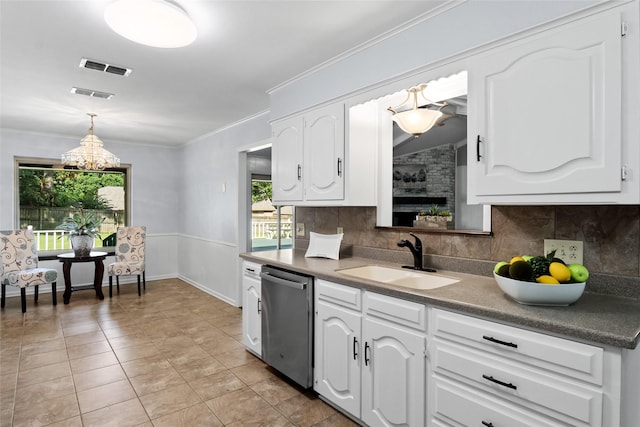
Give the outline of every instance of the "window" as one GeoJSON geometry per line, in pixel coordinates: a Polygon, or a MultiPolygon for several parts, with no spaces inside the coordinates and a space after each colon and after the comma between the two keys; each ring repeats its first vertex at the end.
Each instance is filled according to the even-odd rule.
{"type": "Polygon", "coordinates": [[[71,248],[68,239],[63,238],[64,232],[55,228],[76,210],[71,205],[81,202],[84,210],[92,212],[105,219],[99,229],[101,236],[94,241],[94,247],[111,246],[108,241],[103,244],[103,239],[107,239],[118,227],[128,224],[128,166],[100,171],[81,171],[74,168],[63,167],[60,163],[55,163],[50,160],[21,158],[16,160],[16,169],[18,188],[16,196],[16,225],[20,228],[33,228],[39,252],[67,250],[71,248]]]}
{"type": "Polygon", "coordinates": [[[251,242],[251,250],[256,251],[291,248],[293,244],[293,232],[292,228],[293,220],[293,206],[274,206],[271,204],[272,184],[269,177],[263,176],[252,175],[251,184],[252,189],[251,242]]]}

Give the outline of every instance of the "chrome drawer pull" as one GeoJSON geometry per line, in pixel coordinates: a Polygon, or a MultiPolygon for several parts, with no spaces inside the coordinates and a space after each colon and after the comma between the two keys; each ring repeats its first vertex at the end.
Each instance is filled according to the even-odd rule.
{"type": "Polygon", "coordinates": [[[482,338],[489,341],[506,346],[517,348],[518,346],[517,344],[500,340],[493,337],[484,335],[482,338]]]}
{"type": "Polygon", "coordinates": [[[358,352],[357,354],[358,343],[357,339],[354,335],[353,340],[353,359],[356,360],[357,360],[358,352]]]}
{"type": "Polygon", "coordinates": [[[368,351],[370,347],[369,348],[368,342],[365,342],[364,356],[365,366],[368,366],[370,360],[368,356],[368,351]]]}
{"type": "Polygon", "coordinates": [[[493,427],[495,426],[491,423],[493,422],[488,422],[482,421],[482,423],[481,421],[482,425],[489,427],[493,427]]]}
{"type": "Polygon", "coordinates": [[[515,390],[517,389],[517,386],[516,386],[511,383],[507,383],[496,379],[491,376],[488,376],[483,374],[482,377],[487,380],[495,383],[508,388],[515,390]]]}

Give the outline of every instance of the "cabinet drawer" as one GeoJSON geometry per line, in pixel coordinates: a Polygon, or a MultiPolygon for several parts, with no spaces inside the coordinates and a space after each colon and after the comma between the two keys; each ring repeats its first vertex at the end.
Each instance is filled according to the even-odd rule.
{"type": "Polygon", "coordinates": [[[521,329],[450,312],[434,309],[431,324],[431,332],[436,336],[516,360],[568,376],[598,385],[603,385],[603,348],[598,347],[521,329]]]}
{"type": "Polygon", "coordinates": [[[315,285],[315,290],[318,299],[338,305],[360,311],[362,307],[362,293],[360,289],[330,282],[321,279],[317,279],[315,285]]]}
{"type": "Polygon", "coordinates": [[[417,329],[421,331],[426,331],[426,306],[421,304],[403,300],[396,298],[369,292],[364,292],[364,301],[365,313],[370,316],[377,317],[401,325],[417,329]]]}
{"type": "Polygon", "coordinates": [[[436,425],[461,426],[494,426],[527,427],[533,426],[546,427],[565,425],[564,423],[555,422],[539,414],[534,413],[515,405],[510,404],[485,393],[478,393],[478,391],[442,377],[435,376],[431,379],[433,394],[431,398],[431,417],[436,425]]]}
{"type": "Polygon", "coordinates": [[[501,357],[482,353],[478,351],[447,343],[436,338],[435,349],[432,359],[433,368],[435,372],[477,387],[486,392],[537,411],[546,413],[573,425],[602,426],[603,396],[600,390],[565,381],[560,377],[501,357]]]}

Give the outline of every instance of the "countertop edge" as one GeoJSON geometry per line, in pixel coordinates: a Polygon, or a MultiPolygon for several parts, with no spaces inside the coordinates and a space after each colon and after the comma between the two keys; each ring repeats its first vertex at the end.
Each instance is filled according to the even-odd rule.
{"type": "Polygon", "coordinates": [[[370,264],[377,264],[398,268],[399,266],[381,261],[363,258],[346,258],[339,260],[312,258],[304,258],[304,251],[288,250],[243,253],[239,256],[246,260],[278,267],[312,275],[320,279],[327,280],[354,287],[429,305],[524,328],[558,335],[565,338],[572,338],[598,344],[632,350],[636,348],[640,339],[640,300],[630,298],[585,292],[579,301],[568,307],[541,307],[521,305],[509,298],[500,291],[493,278],[449,271],[438,271],[439,274],[455,276],[461,279],[459,283],[428,291],[416,291],[369,280],[350,277],[339,273],[341,269],[370,264]],[[635,332],[620,332],[618,325],[625,324],[622,313],[607,312],[605,308],[616,304],[625,306],[638,316],[635,332]],[[602,318],[602,323],[594,320],[598,315],[602,318]],[[468,295],[477,293],[478,298],[468,295]]]}

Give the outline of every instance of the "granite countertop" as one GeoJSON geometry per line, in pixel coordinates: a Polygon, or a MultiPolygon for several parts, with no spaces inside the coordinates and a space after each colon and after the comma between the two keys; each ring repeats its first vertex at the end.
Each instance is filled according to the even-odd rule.
{"type": "Polygon", "coordinates": [[[640,338],[640,300],[629,298],[585,292],[579,300],[570,306],[557,307],[528,306],[517,303],[502,292],[496,283],[495,278],[449,271],[439,270],[439,274],[460,279],[458,283],[431,290],[415,290],[364,279],[360,279],[340,273],[339,270],[373,264],[399,268],[399,264],[392,264],[376,260],[355,257],[336,260],[304,257],[304,251],[289,249],[246,253],[239,255],[244,259],[309,274],[322,279],[442,308],[449,309],[525,328],[616,347],[635,349],[640,338]]]}

